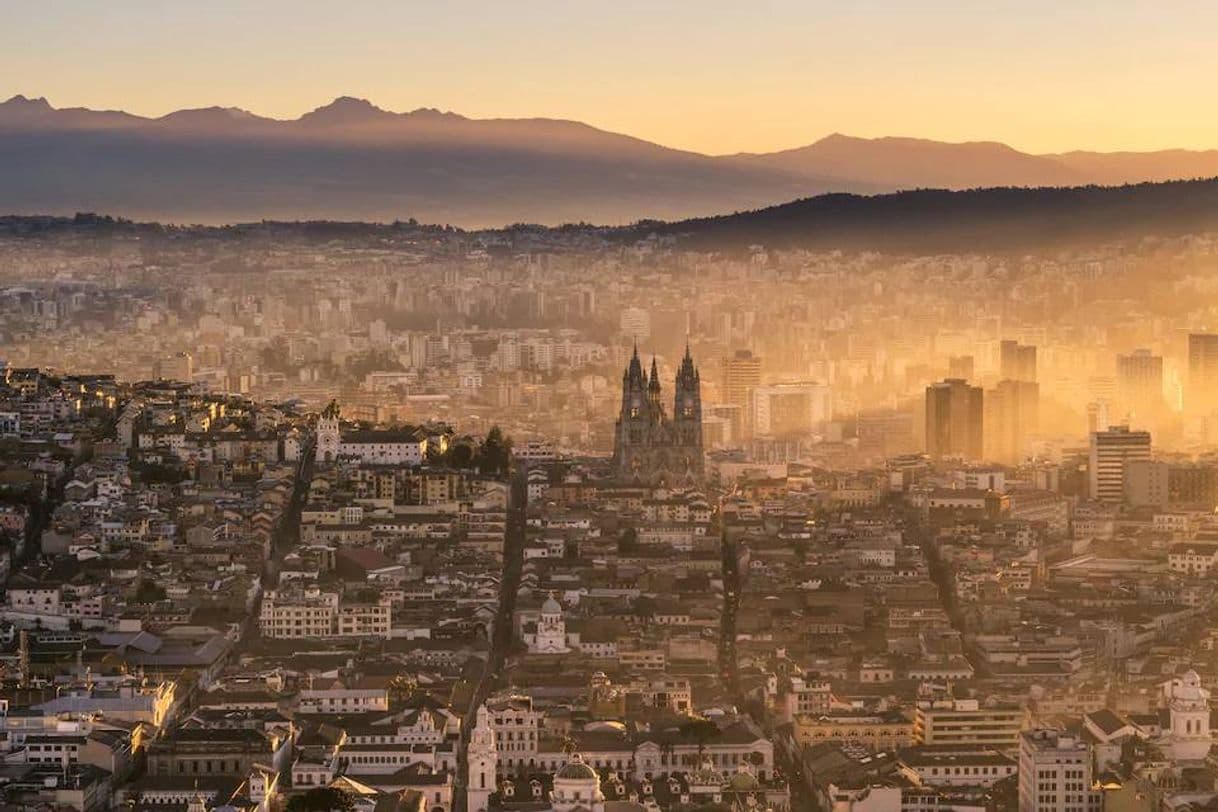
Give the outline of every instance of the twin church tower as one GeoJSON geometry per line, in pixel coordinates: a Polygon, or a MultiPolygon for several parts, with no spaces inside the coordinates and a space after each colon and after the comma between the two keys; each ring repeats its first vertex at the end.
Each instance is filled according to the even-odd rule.
{"type": "Polygon", "coordinates": [[[656,363],[653,357],[649,376],[645,375],[636,346],[623,378],[621,411],[615,426],[613,466],[618,480],[671,485],[692,485],[700,483],[704,473],[700,379],[688,347],[676,376],[673,413],[670,419],[661,401],[661,385],[656,363]]]}

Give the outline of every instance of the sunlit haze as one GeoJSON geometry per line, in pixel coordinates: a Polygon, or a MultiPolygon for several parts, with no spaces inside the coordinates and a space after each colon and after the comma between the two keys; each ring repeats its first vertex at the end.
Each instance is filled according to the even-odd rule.
{"type": "Polygon", "coordinates": [[[50,0],[0,14],[0,810],[160,812],[1214,812],[1218,806],[1218,3],[1157,2],[636,2],[89,2],[50,0]]]}

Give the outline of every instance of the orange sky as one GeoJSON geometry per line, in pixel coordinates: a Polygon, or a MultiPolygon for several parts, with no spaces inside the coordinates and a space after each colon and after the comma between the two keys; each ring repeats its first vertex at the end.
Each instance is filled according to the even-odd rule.
{"type": "Polygon", "coordinates": [[[590,2],[318,2],[274,0],[196,4],[128,0],[115,4],[50,0],[33,13],[7,16],[0,30],[0,98],[17,93],[46,96],[54,105],[120,108],[147,115],[213,104],[234,105],[276,117],[294,117],[339,95],[363,96],[390,110],[437,106],[475,117],[538,116],[570,118],[677,147],[709,152],[762,151],[802,145],[835,131],[863,136],[908,135],[950,140],[1000,140],[1029,151],[1218,147],[1218,114],[1213,101],[1218,55],[1211,38],[1218,29],[1218,4],[1210,2],[978,2],[947,4],[770,0],[724,3],[713,0],[606,4],[590,2]]]}

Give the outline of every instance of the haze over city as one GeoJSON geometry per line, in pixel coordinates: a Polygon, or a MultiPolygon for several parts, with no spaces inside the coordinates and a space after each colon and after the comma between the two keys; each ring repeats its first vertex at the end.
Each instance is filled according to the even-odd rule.
{"type": "Polygon", "coordinates": [[[1003,2],[932,8],[899,2],[462,3],[61,3],[7,11],[0,46],[0,809],[222,812],[1198,812],[1218,808],[1213,692],[1218,670],[1218,121],[1211,106],[1218,10],[1207,4],[1003,2]]]}

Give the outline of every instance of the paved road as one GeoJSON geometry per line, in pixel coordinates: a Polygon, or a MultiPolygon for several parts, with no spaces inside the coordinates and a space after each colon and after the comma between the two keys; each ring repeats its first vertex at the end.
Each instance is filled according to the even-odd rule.
{"type": "Polygon", "coordinates": [[[766,710],[755,701],[746,699],[740,686],[736,640],[736,620],[744,585],[738,565],[738,545],[724,534],[722,539],[723,575],[725,594],[721,625],[719,657],[721,676],[728,691],[739,708],[753,717],[761,726],[766,735],[775,743],[775,760],[786,776],[791,789],[792,809],[798,812],[809,812],[818,808],[806,786],[797,754],[788,753],[782,745],[766,710]]]}
{"type": "Polygon", "coordinates": [[[462,720],[461,738],[458,750],[458,767],[455,779],[453,812],[466,812],[467,799],[464,784],[467,773],[467,749],[477,710],[500,682],[507,655],[513,640],[512,620],[522,571],[527,501],[526,475],[522,469],[514,466],[510,479],[509,499],[503,558],[503,573],[500,586],[499,609],[495,619],[487,663],[462,720]]]}
{"type": "Polygon", "coordinates": [[[309,490],[315,459],[315,444],[311,440],[301,451],[301,456],[297,466],[293,492],[287,509],[273,535],[270,556],[264,566],[259,590],[252,609],[247,615],[241,631],[241,644],[247,645],[259,635],[259,619],[263,592],[276,584],[283,557],[298,546],[300,538],[300,517],[309,490]]]}
{"type": "Polygon", "coordinates": [[[742,585],[738,568],[737,545],[728,539],[725,531],[721,540],[722,554],[722,570],[725,594],[721,622],[719,653],[720,675],[732,696],[739,702],[740,692],[736,646],[736,614],[739,604],[742,585]]]}

